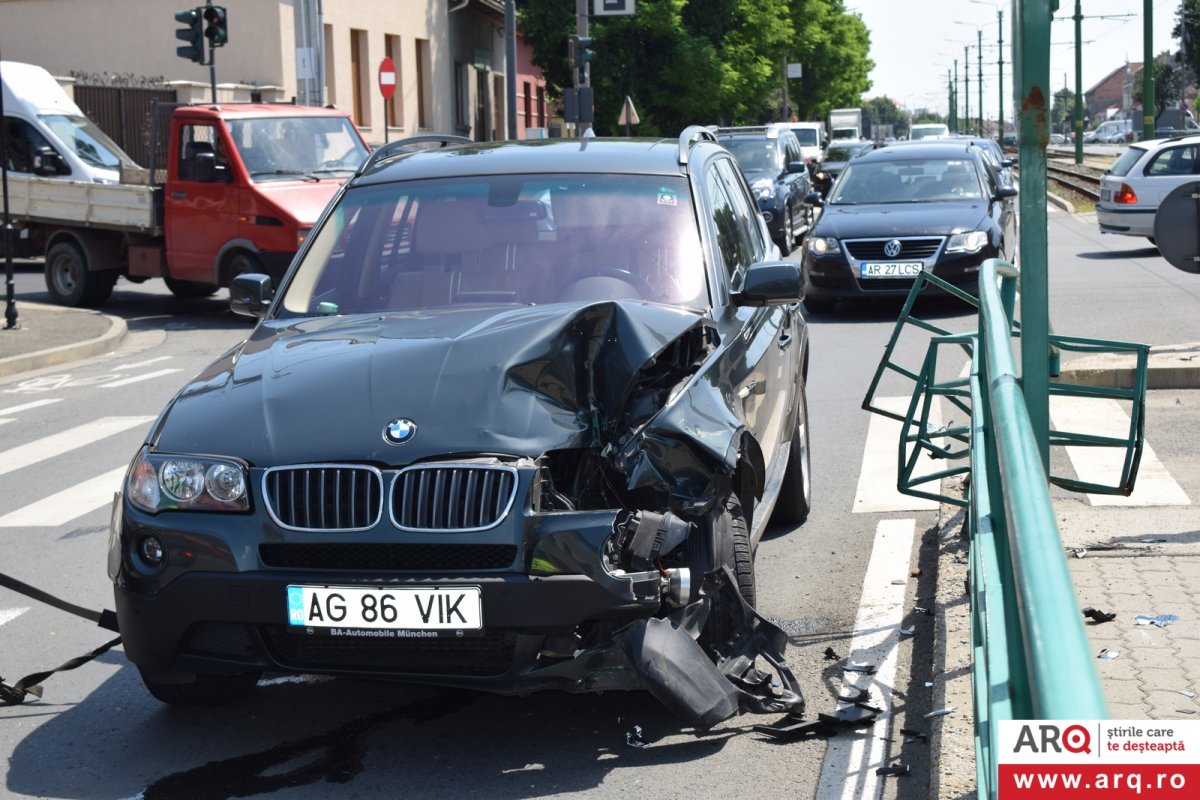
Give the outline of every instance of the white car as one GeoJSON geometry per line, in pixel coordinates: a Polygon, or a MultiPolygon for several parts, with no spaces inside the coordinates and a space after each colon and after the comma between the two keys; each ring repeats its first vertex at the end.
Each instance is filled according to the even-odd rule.
{"type": "Polygon", "coordinates": [[[1144,237],[1154,242],[1154,221],[1159,205],[1169,193],[1180,185],[1200,180],[1200,135],[1143,141],[1132,145],[1121,154],[1100,180],[1100,198],[1096,206],[1097,219],[1102,233],[1144,237]]]}

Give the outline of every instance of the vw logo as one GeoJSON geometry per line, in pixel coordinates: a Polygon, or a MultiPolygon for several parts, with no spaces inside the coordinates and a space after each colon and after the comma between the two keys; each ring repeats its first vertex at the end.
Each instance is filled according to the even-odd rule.
{"type": "Polygon", "coordinates": [[[383,437],[386,442],[397,445],[406,443],[414,437],[417,431],[417,424],[408,418],[398,418],[391,421],[386,425],[383,431],[383,437]]]}
{"type": "Polygon", "coordinates": [[[894,258],[900,254],[901,250],[901,243],[897,240],[893,239],[886,242],[883,249],[885,255],[890,258],[894,258]]]}

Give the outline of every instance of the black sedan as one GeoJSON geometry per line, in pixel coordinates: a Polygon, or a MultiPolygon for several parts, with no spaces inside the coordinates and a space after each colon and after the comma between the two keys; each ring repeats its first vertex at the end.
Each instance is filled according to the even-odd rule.
{"type": "Polygon", "coordinates": [[[994,256],[1011,260],[1016,243],[1015,216],[1012,199],[1018,190],[1004,184],[980,149],[961,142],[911,147],[885,147],[854,158],[832,190],[805,245],[802,262],[806,309],[813,313],[829,312],[839,300],[908,295],[914,278],[925,270],[974,294],[977,290],[981,262],[994,256]]]}

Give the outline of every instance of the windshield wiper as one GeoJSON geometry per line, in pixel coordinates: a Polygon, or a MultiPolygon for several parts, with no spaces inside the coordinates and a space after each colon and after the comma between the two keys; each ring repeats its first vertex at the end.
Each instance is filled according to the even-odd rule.
{"type": "Polygon", "coordinates": [[[281,176],[300,175],[303,179],[319,183],[320,179],[316,176],[299,170],[261,170],[259,171],[253,171],[249,174],[252,178],[266,176],[281,176]]]}

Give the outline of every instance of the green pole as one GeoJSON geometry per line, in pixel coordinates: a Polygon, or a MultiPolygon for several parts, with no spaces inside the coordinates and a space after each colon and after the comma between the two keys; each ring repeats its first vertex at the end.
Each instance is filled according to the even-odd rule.
{"type": "Polygon", "coordinates": [[[1075,0],[1074,26],[1075,46],[1075,76],[1076,80],[1075,99],[1075,164],[1082,164],[1083,158],[1083,101],[1082,78],[1082,49],[1081,26],[1082,17],[1081,8],[1081,0],[1075,0]]]}
{"type": "Polygon", "coordinates": [[[964,68],[963,72],[964,86],[964,112],[963,119],[964,123],[963,128],[967,135],[971,133],[970,97],[969,80],[969,45],[964,45],[964,68]]]}
{"type": "Polygon", "coordinates": [[[999,41],[998,54],[999,86],[999,110],[998,114],[999,126],[999,139],[1002,149],[1004,145],[1005,122],[1004,105],[1004,70],[1003,47],[1004,43],[1003,36],[1003,10],[1001,7],[998,11],[998,37],[999,41]]]}
{"type": "Polygon", "coordinates": [[[982,63],[982,34],[981,29],[977,29],[977,74],[979,122],[979,137],[986,137],[985,122],[985,117],[983,103],[983,86],[982,63]]]}
{"type": "Polygon", "coordinates": [[[1014,31],[1020,42],[1019,83],[1020,87],[1019,124],[1019,162],[1021,166],[1020,217],[1022,365],[1022,388],[1034,436],[1043,467],[1048,473],[1049,453],[1049,401],[1047,183],[1046,145],[1048,140],[1051,97],[1049,67],[1051,20],[1058,0],[1026,0],[1015,5],[1017,24],[1014,31]]]}
{"type": "Polygon", "coordinates": [[[954,76],[953,85],[952,108],[952,114],[951,127],[954,133],[959,133],[958,122],[958,66],[957,59],[954,59],[954,76]]]}
{"type": "Polygon", "coordinates": [[[1143,77],[1143,139],[1151,139],[1156,138],[1155,114],[1156,108],[1154,72],[1155,66],[1153,44],[1153,5],[1151,0],[1144,0],[1144,44],[1143,77]]]}

